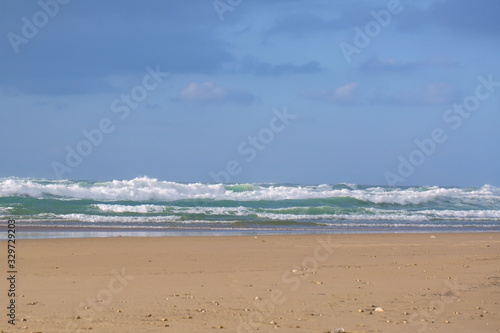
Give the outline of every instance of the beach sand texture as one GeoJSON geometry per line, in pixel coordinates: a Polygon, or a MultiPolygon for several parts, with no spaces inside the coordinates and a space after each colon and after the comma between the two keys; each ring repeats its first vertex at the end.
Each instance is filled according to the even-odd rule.
{"type": "MultiPolygon", "coordinates": [[[[7,325],[6,302],[2,302],[0,329],[5,332],[319,332],[411,332],[500,332],[500,233],[451,234],[389,234],[254,236],[133,238],[110,238],[17,240],[18,257],[16,325],[7,325]]],[[[8,290],[7,280],[2,279],[2,295],[8,290]]],[[[6,241],[1,241],[1,247],[6,249],[6,241]]]]}

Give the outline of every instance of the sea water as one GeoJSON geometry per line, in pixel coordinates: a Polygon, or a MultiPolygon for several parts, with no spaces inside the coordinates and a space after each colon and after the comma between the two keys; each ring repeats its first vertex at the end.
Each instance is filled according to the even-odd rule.
{"type": "Polygon", "coordinates": [[[0,220],[15,219],[21,233],[25,230],[25,238],[51,237],[57,230],[58,235],[75,236],[83,231],[90,235],[99,235],[99,231],[106,231],[105,235],[119,235],[132,231],[137,235],[223,234],[290,233],[448,232],[500,231],[500,188],[488,185],[473,188],[432,186],[426,187],[392,187],[349,184],[298,185],[294,184],[227,184],[183,183],[164,181],[146,177],[129,180],[95,181],[49,180],[22,178],[0,178],[0,220]]]}

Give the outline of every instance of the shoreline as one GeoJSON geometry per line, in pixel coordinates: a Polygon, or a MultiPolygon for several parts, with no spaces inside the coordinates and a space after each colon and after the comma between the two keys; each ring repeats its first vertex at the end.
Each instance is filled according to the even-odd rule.
{"type": "MultiPolygon", "coordinates": [[[[463,331],[498,332],[500,328],[500,233],[458,233],[277,235],[172,237],[135,237],[21,240],[17,242],[19,289],[17,324],[14,330],[6,326],[6,319],[0,321],[0,330],[26,332],[113,332],[136,331],[159,332],[212,332],[218,330],[233,332],[327,332],[342,328],[347,332],[407,332],[426,331],[452,332],[463,331]]],[[[7,288],[4,281],[0,288],[7,288]]],[[[0,314],[5,318],[5,309],[0,314]]]]}
{"type": "MultiPolygon", "coordinates": [[[[51,226],[47,227],[43,226],[22,226],[16,225],[16,231],[18,234],[18,239],[63,239],[86,238],[144,237],[201,237],[205,236],[209,237],[266,235],[270,236],[301,235],[357,235],[404,234],[439,234],[500,233],[500,230],[481,230],[462,229],[436,228],[432,230],[428,228],[423,228],[419,229],[415,228],[410,229],[398,228],[366,228],[361,230],[353,228],[333,229],[302,229],[244,228],[204,228],[196,227],[190,228],[184,227],[160,228],[154,229],[145,227],[141,228],[91,227],[74,227],[70,226],[66,227],[51,226]]],[[[0,240],[7,240],[7,229],[5,225],[0,228],[0,240]]]]}

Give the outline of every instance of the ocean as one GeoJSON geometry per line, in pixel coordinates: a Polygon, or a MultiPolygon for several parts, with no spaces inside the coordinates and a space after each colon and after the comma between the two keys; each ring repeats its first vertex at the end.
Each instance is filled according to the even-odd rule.
{"type": "Polygon", "coordinates": [[[24,178],[0,178],[0,220],[16,219],[18,238],[77,237],[81,235],[115,236],[120,235],[181,235],[332,233],[415,232],[467,232],[500,231],[500,188],[488,185],[472,188],[431,186],[427,187],[394,187],[347,184],[297,185],[289,184],[218,184],[169,182],[146,177],[129,180],[95,181],[51,180],[24,178]]]}

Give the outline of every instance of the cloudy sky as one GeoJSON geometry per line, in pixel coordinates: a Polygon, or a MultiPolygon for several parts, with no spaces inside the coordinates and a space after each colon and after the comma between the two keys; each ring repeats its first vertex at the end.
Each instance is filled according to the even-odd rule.
{"type": "Polygon", "coordinates": [[[500,18],[500,2],[492,0],[416,1],[293,0],[87,1],[45,0],[0,2],[0,177],[19,177],[87,179],[128,179],[141,176],[184,182],[280,182],[310,184],[342,182],[387,185],[500,185],[500,18]]]}

